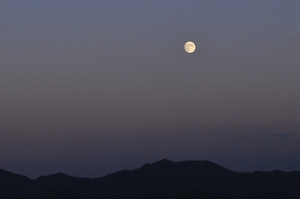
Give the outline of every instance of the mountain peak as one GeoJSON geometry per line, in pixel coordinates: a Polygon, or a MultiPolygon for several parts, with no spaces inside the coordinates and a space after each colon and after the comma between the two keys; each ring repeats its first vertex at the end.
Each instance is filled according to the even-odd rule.
{"type": "Polygon", "coordinates": [[[164,158],[158,161],[156,162],[174,162],[165,158],[164,158]]]}
{"type": "Polygon", "coordinates": [[[164,158],[164,159],[158,161],[153,163],[154,164],[165,164],[176,163],[172,161],[164,158]]]}

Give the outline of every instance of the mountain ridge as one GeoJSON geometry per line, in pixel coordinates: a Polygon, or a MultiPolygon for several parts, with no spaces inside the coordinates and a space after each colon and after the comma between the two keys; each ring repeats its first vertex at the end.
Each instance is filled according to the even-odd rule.
{"type": "Polygon", "coordinates": [[[123,170],[97,178],[81,178],[75,177],[62,173],[57,173],[46,176],[41,176],[33,180],[25,176],[2,170],[0,170],[0,183],[1,181],[0,195],[7,199],[22,198],[38,198],[42,199],[63,198],[65,199],[70,198],[91,198],[95,199],[100,198],[114,199],[121,198],[212,198],[279,198],[300,197],[300,191],[297,190],[300,185],[300,171],[287,172],[276,170],[269,172],[264,171],[244,172],[236,172],[206,160],[200,161],[194,160],[176,162],[164,159],[150,164],[147,163],[136,169],[130,170],[123,170]]]}

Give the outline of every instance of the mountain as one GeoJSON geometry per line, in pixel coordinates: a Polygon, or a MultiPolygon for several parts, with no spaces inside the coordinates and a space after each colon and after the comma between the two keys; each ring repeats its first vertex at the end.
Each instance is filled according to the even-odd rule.
{"type": "Polygon", "coordinates": [[[0,170],[0,194],[1,198],[15,198],[20,195],[27,195],[27,191],[26,184],[27,184],[31,183],[31,179],[21,175],[12,173],[4,170],[0,170]]]}
{"type": "Polygon", "coordinates": [[[61,173],[45,176],[32,180],[24,176],[0,170],[0,197],[6,199],[28,198],[41,199],[106,199],[117,199],[121,198],[136,199],[144,198],[148,199],[155,198],[173,199],[190,198],[211,199],[240,198],[249,199],[270,198],[274,199],[278,198],[300,198],[300,172],[285,172],[276,170],[271,172],[262,172],[260,171],[244,173],[235,172],[221,166],[208,161],[187,161],[175,162],[164,159],[151,164],[146,164],[139,168],[134,170],[124,170],[99,178],[77,178],[61,173]]]}

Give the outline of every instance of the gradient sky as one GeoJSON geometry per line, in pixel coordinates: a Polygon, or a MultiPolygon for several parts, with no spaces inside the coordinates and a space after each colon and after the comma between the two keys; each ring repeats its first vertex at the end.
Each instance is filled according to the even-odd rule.
{"type": "Polygon", "coordinates": [[[58,172],[63,172],[74,176],[99,177],[123,169],[131,169],[165,158],[172,160],[208,160],[234,170],[245,171],[282,169],[287,171],[300,170],[300,0],[246,0],[242,1],[226,0],[184,0],[161,1],[73,0],[0,0],[0,168],[34,178],[58,172]],[[195,41],[197,48],[194,54],[186,54],[182,46],[189,40],[195,41]]]}

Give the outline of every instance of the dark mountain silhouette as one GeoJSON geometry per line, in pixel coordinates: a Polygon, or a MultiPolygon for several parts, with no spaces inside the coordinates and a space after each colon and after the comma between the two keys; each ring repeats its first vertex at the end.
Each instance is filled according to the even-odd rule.
{"type": "Polygon", "coordinates": [[[164,159],[152,164],[146,164],[139,168],[134,170],[124,170],[99,178],[77,178],[61,173],[40,177],[34,180],[28,178],[23,176],[2,170],[0,170],[0,197],[6,199],[63,199],[117,199],[121,198],[136,199],[144,198],[149,199],[156,199],[160,198],[174,199],[189,198],[208,199],[212,198],[216,199],[235,198],[253,199],[268,198],[276,199],[283,198],[300,198],[300,172],[285,172],[281,171],[263,172],[259,171],[244,173],[235,172],[208,161],[190,161],[174,162],[164,159]]]}
{"type": "Polygon", "coordinates": [[[0,197],[3,198],[15,198],[18,196],[23,195],[27,195],[28,190],[26,186],[24,185],[31,183],[31,180],[28,178],[24,176],[12,173],[4,170],[0,170],[0,197]]]}

